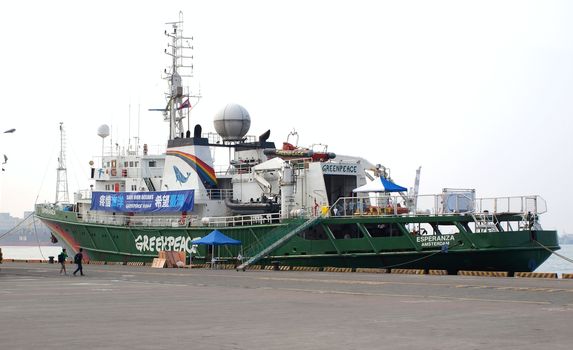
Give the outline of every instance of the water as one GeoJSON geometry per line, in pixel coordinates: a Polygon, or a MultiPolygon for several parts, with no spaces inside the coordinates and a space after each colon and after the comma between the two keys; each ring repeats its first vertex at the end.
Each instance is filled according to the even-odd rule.
{"type": "MultiPolygon", "coordinates": [[[[573,273],[573,263],[569,262],[554,254],[552,254],[539,268],[534,271],[539,272],[555,272],[560,274],[563,273],[573,273]]],[[[566,257],[573,260],[573,244],[561,244],[561,249],[557,251],[557,253],[566,257]]]]}
{"type": "Polygon", "coordinates": [[[19,260],[33,259],[48,260],[49,256],[57,257],[60,252],[62,251],[62,247],[58,246],[0,246],[4,259],[21,259],[19,260]]]}
{"type": "MultiPolygon", "coordinates": [[[[63,247],[55,246],[5,246],[1,246],[4,259],[38,259],[47,260],[50,255],[56,257],[61,251],[63,247]]],[[[565,260],[553,254],[549,259],[536,270],[538,272],[553,272],[561,274],[564,273],[573,273],[573,263],[565,260]]],[[[573,244],[562,244],[561,249],[557,252],[561,255],[573,260],[573,244]]]]}

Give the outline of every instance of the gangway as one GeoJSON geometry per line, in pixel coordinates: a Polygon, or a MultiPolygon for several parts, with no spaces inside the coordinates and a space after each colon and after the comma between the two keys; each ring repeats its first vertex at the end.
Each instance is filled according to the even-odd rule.
{"type": "Polygon", "coordinates": [[[302,218],[295,219],[284,226],[277,227],[264,239],[260,242],[256,243],[251,246],[244,252],[246,257],[250,256],[247,261],[237,267],[236,270],[243,270],[248,266],[255,263],[274,250],[280,247],[293,237],[295,235],[313,225],[321,216],[316,216],[306,220],[302,218]]]}

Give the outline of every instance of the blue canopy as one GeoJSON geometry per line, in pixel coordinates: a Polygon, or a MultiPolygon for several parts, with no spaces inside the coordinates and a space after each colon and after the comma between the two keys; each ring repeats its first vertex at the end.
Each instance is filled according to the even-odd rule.
{"type": "Polygon", "coordinates": [[[383,177],[380,177],[375,179],[375,180],[364,185],[354,189],[353,192],[407,192],[407,189],[392,182],[383,177]]]}
{"type": "Polygon", "coordinates": [[[214,230],[206,236],[205,236],[198,240],[192,242],[192,244],[205,245],[241,245],[242,242],[231,238],[225,235],[218,230],[214,230]]]}

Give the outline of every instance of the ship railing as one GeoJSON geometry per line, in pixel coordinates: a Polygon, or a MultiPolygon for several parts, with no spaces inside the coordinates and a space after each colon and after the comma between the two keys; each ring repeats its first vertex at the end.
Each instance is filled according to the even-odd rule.
{"type": "Polygon", "coordinates": [[[198,199],[206,199],[217,200],[232,199],[233,197],[233,190],[231,189],[207,189],[205,190],[196,190],[195,193],[195,198],[198,199]]]}
{"type": "Polygon", "coordinates": [[[209,144],[213,145],[226,144],[234,144],[247,142],[248,143],[253,143],[257,141],[258,139],[256,136],[252,135],[248,135],[244,136],[242,140],[238,141],[226,141],[217,133],[212,132],[208,132],[206,133],[202,133],[201,137],[203,138],[207,138],[209,144]]]}
{"type": "Polygon", "coordinates": [[[545,213],[547,209],[546,201],[541,197],[536,195],[482,198],[474,198],[465,194],[442,193],[434,195],[420,195],[415,198],[407,196],[376,195],[357,197],[340,197],[333,205],[328,208],[327,216],[346,217],[370,215],[371,216],[389,216],[441,215],[453,215],[478,213],[501,214],[528,214],[537,215],[545,213]]]}
{"type": "Polygon", "coordinates": [[[140,227],[186,227],[196,225],[199,221],[197,216],[187,215],[156,216],[136,215],[121,215],[105,214],[89,212],[81,218],[87,223],[106,225],[140,227]]]}
{"type": "MultiPolygon", "coordinates": [[[[196,190],[195,194],[196,198],[215,199],[213,200],[232,198],[233,196],[233,189],[205,189],[207,190],[198,191],[196,190]]],[[[92,196],[92,189],[88,189],[84,190],[80,190],[74,194],[75,201],[84,200],[91,200],[92,196]]]]}
{"type": "Polygon", "coordinates": [[[476,211],[480,212],[501,213],[521,213],[542,214],[547,212],[547,205],[545,199],[537,195],[530,195],[526,196],[501,197],[495,198],[482,198],[476,199],[476,211]]]}
{"type": "Polygon", "coordinates": [[[255,225],[268,224],[272,224],[279,223],[281,218],[280,213],[267,213],[265,214],[259,214],[241,215],[233,216],[211,217],[205,217],[201,220],[201,224],[205,226],[212,227],[246,226],[255,225]]]}
{"type": "Polygon", "coordinates": [[[85,189],[83,190],[79,190],[75,193],[74,194],[74,198],[76,202],[82,200],[91,200],[92,196],[92,190],[90,189],[85,189]]]}

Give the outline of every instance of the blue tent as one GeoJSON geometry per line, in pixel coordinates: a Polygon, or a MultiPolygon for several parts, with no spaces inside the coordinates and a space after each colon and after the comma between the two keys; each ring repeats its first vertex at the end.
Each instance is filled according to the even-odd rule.
{"type": "Polygon", "coordinates": [[[353,192],[407,192],[407,188],[398,185],[390,181],[383,177],[380,177],[375,179],[375,180],[364,185],[354,189],[353,192]]]}
{"type": "Polygon", "coordinates": [[[218,230],[214,230],[206,236],[205,236],[198,240],[192,242],[192,244],[209,245],[241,245],[242,242],[231,238],[225,235],[218,230]]]}
{"type": "MultiPolygon", "coordinates": [[[[215,246],[228,245],[241,245],[242,242],[231,238],[225,235],[218,230],[214,230],[206,236],[205,236],[198,240],[192,241],[192,244],[205,245],[212,245],[212,258],[211,263],[212,263],[211,267],[215,269],[215,264],[220,260],[216,257],[215,252],[215,246]]],[[[220,254],[220,247],[218,255],[220,254]]]]}

